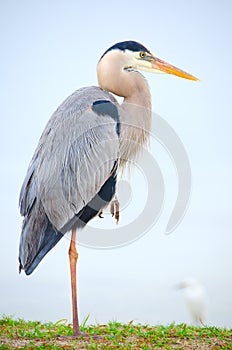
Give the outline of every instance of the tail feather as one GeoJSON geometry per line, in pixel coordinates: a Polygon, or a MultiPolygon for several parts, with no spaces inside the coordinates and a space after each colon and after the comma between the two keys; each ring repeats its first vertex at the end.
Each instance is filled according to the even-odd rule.
{"type": "Polygon", "coordinates": [[[24,218],[19,251],[19,271],[24,270],[27,275],[31,274],[43,258],[58,242],[63,236],[63,234],[55,229],[49,220],[47,216],[44,211],[43,207],[41,203],[35,203],[32,211],[24,218]]]}
{"type": "Polygon", "coordinates": [[[30,265],[25,269],[25,273],[28,275],[30,275],[34,270],[43,258],[59,241],[63,236],[64,235],[60,232],[53,229],[51,224],[49,224],[45,233],[45,236],[42,242],[42,244],[36,256],[30,265]]]}

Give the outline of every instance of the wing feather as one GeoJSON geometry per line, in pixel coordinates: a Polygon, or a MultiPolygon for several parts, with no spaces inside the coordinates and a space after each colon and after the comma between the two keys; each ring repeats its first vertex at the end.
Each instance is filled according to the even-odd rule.
{"type": "Polygon", "coordinates": [[[119,155],[119,142],[116,130],[116,123],[110,116],[104,115],[100,115],[88,109],[95,100],[104,99],[115,102],[115,99],[108,93],[96,87],[91,87],[78,90],[64,101],[51,117],[41,137],[37,148],[27,173],[20,195],[20,203],[22,216],[27,214],[31,209],[36,198],[42,203],[45,212],[52,225],[58,230],[62,227],[92,199],[110,175],[113,166],[119,155]]]}

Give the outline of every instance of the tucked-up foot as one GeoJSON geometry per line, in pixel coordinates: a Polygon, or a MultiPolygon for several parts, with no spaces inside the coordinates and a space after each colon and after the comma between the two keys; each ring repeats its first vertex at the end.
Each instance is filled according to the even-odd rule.
{"type": "Polygon", "coordinates": [[[118,224],[120,215],[119,206],[119,202],[116,195],[115,195],[114,199],[111,202],[110,206],[110,210],[112,217],[114,217],[116,221],[116,224],[118,224]]]}
{"type": "Polygon", "coordinates": [[[103,213],[103,211],[101,210],[98,215],[100,218],[104,218],[103,213]]]}

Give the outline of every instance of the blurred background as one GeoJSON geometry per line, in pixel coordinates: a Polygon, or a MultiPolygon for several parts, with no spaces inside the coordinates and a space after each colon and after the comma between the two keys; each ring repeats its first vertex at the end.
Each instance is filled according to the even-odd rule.
{"type": "MultiPolygon", "coordinates": [[[[157,324],[191,322],[180,291],[176,287],[179,282],[190,277],[197,279],[205,288],[209,301],[206,325],[231,327],[232,302],[231,205],[232,186],[231,182],[232,174],[231,155],[232,151],[231,126],[232,71],[231,64],[232,3],[228,0],[214,1],[195,1],[171,0],[139,2],[135,1],[99,2],[57,1],[10,1],[0,3],[0,28],[1,48],[0,65],[1,87],[0,95],[1,111],[1,172],[0,295],[0,313],[33,320],[56,321],[62,318],[71,319],[71,301],[68,254],[69,239],[63,239],[46,257],[31,276],[19,275],[17,258],[21,223],[18,207],[18,196],[29,162],[47,121],[59,104],[71,93],[82,86],[97,85],[96,65],[103,52],[114,43],[131,39],[140,42],[150,49],[155,55],[200,78],[201,82],[197,83],[166,75],[145,75],[149,82],[152,95],[153,111],[165,119],[182,140],[190,161],[192,173],[192,194],[188,209],[182,222],[169,236],[164,234],[176,197],[178,186],[175,169],[167,152],[156,140],[152,141],[151,152],[161,168],[165,183],[165,203],[160,218],[150,230],[138,240],[121,248],[108,250],[92,249],[79,245],[78,287],[81,322],[89,313],[89,323],[103,323],[111,320],[157,324]]],[[[146,201],[146,181],[136,168],[131,176],[130,186],[126,181],[128,197],[124,200],[129,204],[121,214],[121,226],[138,215],[146,201]]],[[[91,226],[107,225],[115,228],[115,222],[106,214],[105,220],[96,218],[91,226]]]]}

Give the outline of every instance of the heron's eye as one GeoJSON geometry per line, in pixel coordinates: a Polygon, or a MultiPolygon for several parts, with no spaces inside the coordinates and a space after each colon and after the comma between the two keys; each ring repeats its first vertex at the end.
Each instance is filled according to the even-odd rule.
{"type": "Polygon", "coordinates": [[[146,53],[144,52],[140,52],[139,54],[140,58],[144,58],[146,55],[146,53]]]}

